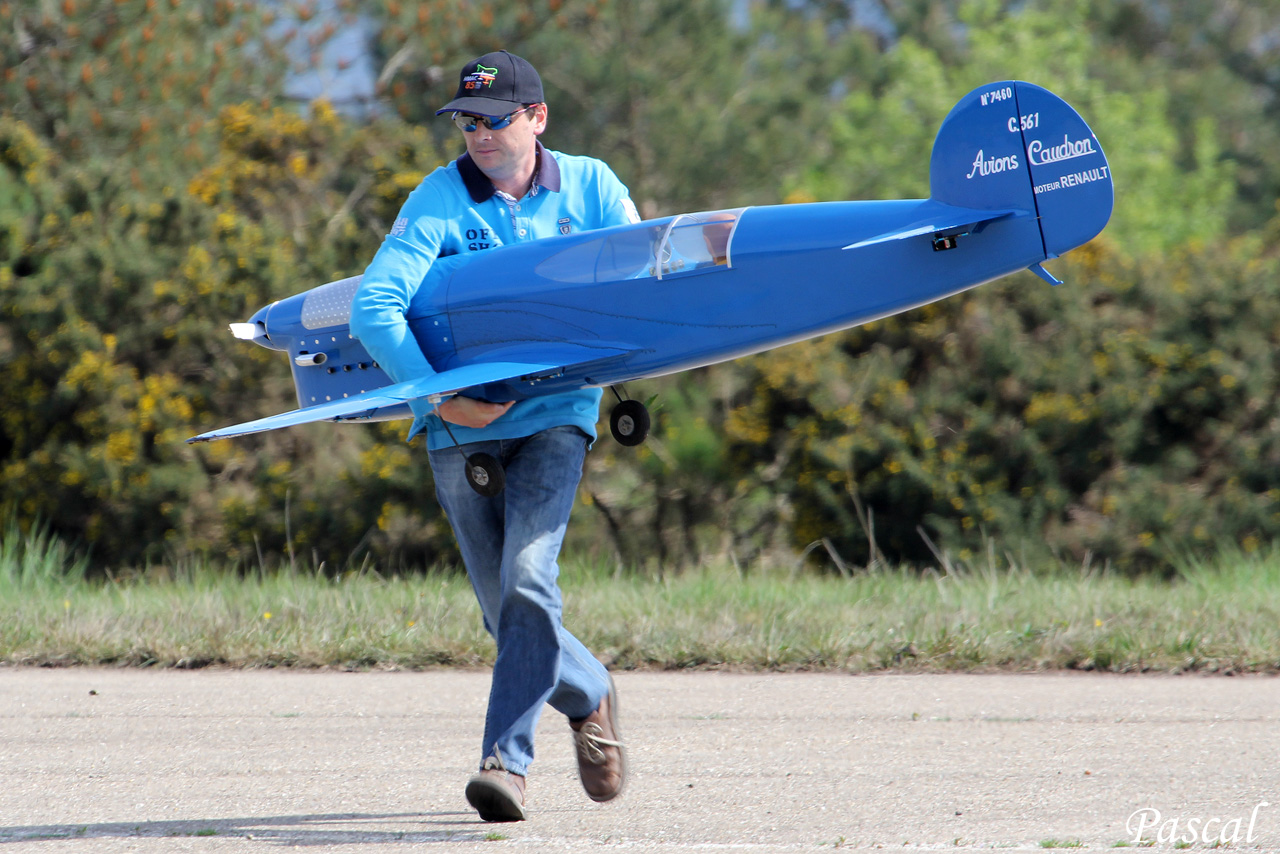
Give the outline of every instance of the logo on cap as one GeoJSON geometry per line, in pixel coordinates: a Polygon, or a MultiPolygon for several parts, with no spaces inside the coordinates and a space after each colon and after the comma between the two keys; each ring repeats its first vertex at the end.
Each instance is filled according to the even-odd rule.
{"type": "Polygon", "coordinates": [[[491,87],[496,78],[498,68],[491,68],[478,64],[475,71],[465,76],[463,79],[464,88],[469,90],[474,89],[491,87]]]}

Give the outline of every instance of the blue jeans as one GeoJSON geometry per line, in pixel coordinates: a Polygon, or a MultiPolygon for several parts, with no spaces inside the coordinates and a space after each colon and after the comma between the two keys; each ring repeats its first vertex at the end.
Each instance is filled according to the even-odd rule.
{"type": "Polygon", "coordinates": [[[563,628],[557,560],[580,478],[588,439],[577,427],[557,427],[520,439],[477,442],[461,446],[466,454],[485,452],[495,456],[505,469],[507,487],[499,495],[487,498],[475,493],[466,481],[463,456],[453,447],[429,452],[439,502],[449,518],[484,617],[484,625],[497,644],[481,761],[498,751],[508,771],[523,775],[534,758],[534,733],[544,704],[548,704],[574,721],[592,714],[608,691],[608,673],[580,641],[563,628]]]}

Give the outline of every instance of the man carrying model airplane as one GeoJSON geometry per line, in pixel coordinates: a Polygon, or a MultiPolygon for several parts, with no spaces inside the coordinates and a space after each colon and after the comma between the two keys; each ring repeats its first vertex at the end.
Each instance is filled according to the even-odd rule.
{"type": "MultiPolygon", "coordinates": [[[[479,772],[469,780],[465,795],[484,821],[524,820],[526,775],[534,756],[534,734],[544,703],[567,716],[574,738],[582,783],[592,800],[609,801],[620,792],[625,776],[624,749],[617,730],[617,700],[610,674],[562,624],[557,561],[588,446],[595,440],[601,390],[588,388],[498,404],[458,395],[434,406],[426,399],[416,400],[410,438],[425,430],[437,496],[450,521],[490,633],[497,645],[479,772]],[[505,470],[505,489],[493,496],[480,495],[466,479],[467,456],[491,454],[505,470]]],[[[405,316],[430,267],[441,258],[542,238],[640,221],[626,187],[601,160],[549,151],[537,139],[547,128],[548,112],[539,75],[526,60],[501,50],[468,62],[462,69],[455,98],[436,113],[449,115],[462,133],[467,153],[429,174],[411,194],[359,285],[352,308],[351,330],[394,382],[434,374],[405,316]]]]}

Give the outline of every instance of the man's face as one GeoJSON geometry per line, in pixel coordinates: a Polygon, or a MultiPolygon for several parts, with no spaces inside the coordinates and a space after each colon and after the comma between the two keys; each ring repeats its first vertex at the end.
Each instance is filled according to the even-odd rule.
{"type": "Polygon", "coordinates": [[[510,124],[500,129],[490,129],[480,122],[474,132],[462,131],[470,157],[490,179],[497,183],[525,177],[532,173],[535,150],[535,139],[546,129],[547,109],[546,104],[539,104],[513,118],[510,124]]]}

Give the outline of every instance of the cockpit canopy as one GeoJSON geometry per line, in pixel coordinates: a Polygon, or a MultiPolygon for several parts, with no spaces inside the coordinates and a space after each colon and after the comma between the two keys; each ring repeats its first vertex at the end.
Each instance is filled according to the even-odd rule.
{"type": "Polygon", "coordinates": [[[684,214],[666,219],[647,222],[575,245],[544,260],[534,271],[541,277],[568,283],[583,284],[652,277],[659,279],[672,274],[716,267],[727,269],[732,268],[732,238],[745,207],[727,210],[684,214]]]}

